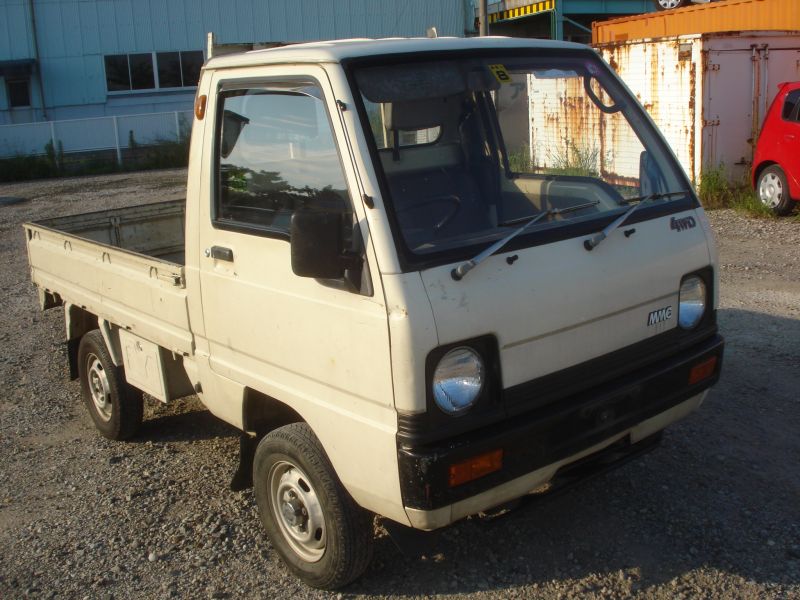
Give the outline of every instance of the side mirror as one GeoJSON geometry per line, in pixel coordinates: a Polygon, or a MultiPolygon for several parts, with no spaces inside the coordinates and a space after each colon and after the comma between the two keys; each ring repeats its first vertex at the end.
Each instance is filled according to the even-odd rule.
{"type": "Polygon", "coordinates": [[[293,271],[297,276],[321,279],[338,279],[344,277],[345,270],[360,265],[360,257],[343,254],[342,247],[343,214],[318,211],[300,210],[292,214],[290,231],[291,239],[291,262],[293,271]]]}

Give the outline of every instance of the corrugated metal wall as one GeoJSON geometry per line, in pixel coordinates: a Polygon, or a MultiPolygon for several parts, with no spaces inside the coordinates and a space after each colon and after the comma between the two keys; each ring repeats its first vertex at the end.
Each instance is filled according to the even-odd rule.
{"type": "MultiPolygon", "coordinates": [[[[256,42],[291,42],[352,37],[420,36],[430,26],[436,26],[440,35],[464,36],[468,4],[465,0],[336,0],[34,0],[41,67],[47,106],[52,108],[106,103],[107,99],[103,55],[142,52],[204,49],[206,32],[213,31],[219,43],[256,42]]],[[[27,0],[1,0],[0,5],[0,61],[35,57],[27,0]]],[[[127,102],[119,101],[110,109],[53,112],[56,118],[141,111],[143,104],[151,104],[155,110],[171,110],[154,105],[177,100],[174,94],[133,94],[127,102]]],[[[188,93],[180,102],[191,101],[188,93]]]]}
{"type": "Polygon", "coordinates": [[[31,23],[27,0],[1,0],[0,5],[0,61],[26,59],[33,58],[35,54],[30,27],[31,23]]]}

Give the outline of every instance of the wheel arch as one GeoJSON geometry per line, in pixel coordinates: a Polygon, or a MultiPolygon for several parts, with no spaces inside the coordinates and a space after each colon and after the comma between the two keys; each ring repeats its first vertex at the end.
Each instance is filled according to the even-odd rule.
{"type": "Polygon", "coordinates": [[[756,166],[753,170],[752,186],[756,189],[758,182],[758,180],[762,172],[766,169],[771,166],[776,165],[780,166],[778,162],[773,160],[764,160],[756,166]]]}
{"type": "Polygon", "coordinates": [[[306,419],[290,406],[275,398],[247,386],[244,391],[242,414],[243,430],[260,437],[281,426],[299,422],[307,423],[306,419]]]}
{"type": "Polygon", "coordinates": [[[75,381],[78,377],[78,351],[81,340],[85,334],[99,327],[97,316],[91,313],[84,308],[70,303],[64,303],[67,348],[67,353],[69,368],[70,379],[75,381]]]}

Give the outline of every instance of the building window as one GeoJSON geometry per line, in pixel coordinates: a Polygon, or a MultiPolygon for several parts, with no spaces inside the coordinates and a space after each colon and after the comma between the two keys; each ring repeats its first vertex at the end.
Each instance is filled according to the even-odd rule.
{"type": "Polygon", "coordinates": [[[30,96],[30,91],[29,80],[25,79],[26,80],[11,80],[6,82],[8,103],[11,108],[31,107],[30,96]]]}
{"type": "Polygon", "coordinates": [[[128,55],[131,83],[131,89],[135,90],[152,89],[156,87],[154,77],[152,54],[149,53],[145,54],[132,54],[128,55]]]}
{"type": "Polygon", "coordinates": [[[157,53],[159,88],[188,87],[193,87],[197,85],[201,68],[203,63],[203,51],[190,51],[186,52],[169,52],[157,53]]]}
{"type": "Polygon", "coordinates": [[[122,92],[134,90],[147,90],[167,88],[195,87],[199,80],[199,75],[204,59],[202,51],[185,51],[179,52],[145,53],[110,55],[104,57],[107,87],[108,92],[122,92]]]}

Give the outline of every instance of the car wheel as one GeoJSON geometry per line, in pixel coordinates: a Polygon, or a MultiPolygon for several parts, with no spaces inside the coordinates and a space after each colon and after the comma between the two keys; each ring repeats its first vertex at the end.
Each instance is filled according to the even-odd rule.
{"type": "Polygon", "coordinates": [[[261,520],[274,548],[291,571],[310,586],[330,590],[344,586],[360,576],[368,565],[372,555],[373,537],[372,515],[355,504],[338,479],[329,460],[316,436],[306,423],[295,423],[276,429],[263,438],[256,449],[253,468],[254,490],[261,520]]]}
{"type": "Polygon", "coordinates": [[[78,353],[78,366],[82,395],[87,409],[96,427],[104,437],[114,440],[128,439],[135,435],[143,421],[143,401],[141,392],[126,382],[123,369],[115,366],[101,334],[97,329],[84,335],[80,343],[78,353]]]}
{"type": "Polygon", "coordinates": [[[762,204],[773,211],[776,215],[786,215],[790,213],[794,207],[794,202],[789,195],[789,190],[785,174],[781,168],[777,165],[772,165],[761,172],[758,178],[756,190],[759,199],[762,204]]]}
{"type": "Polygon", "coordinates": [[[657,10],[667,10],[679,8],[690,4],[689,0],[652,0],[657,10]]]}

